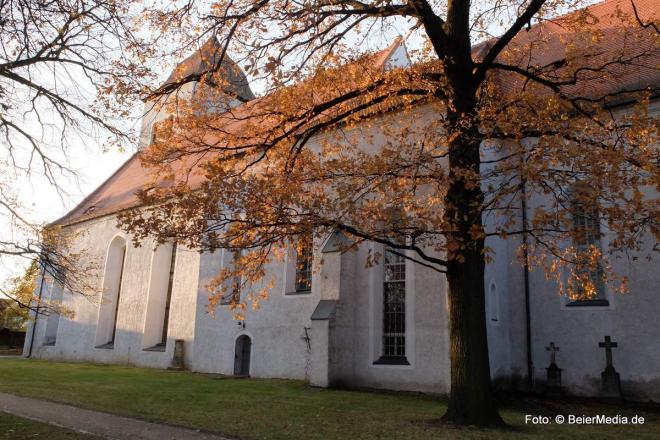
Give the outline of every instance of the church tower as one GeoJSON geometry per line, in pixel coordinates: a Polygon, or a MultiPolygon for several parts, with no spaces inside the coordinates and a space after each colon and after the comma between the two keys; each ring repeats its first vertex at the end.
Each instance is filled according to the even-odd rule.
{"type": "Polygon", "coordinates": [[[239,105],[255,98],[244,71],[224,52],[224,48],[214,35],[194,53],[176,66],[166,80],[145,103],[144,113],[141,127],[139,149],[144,148],[152,142],[154,134],[154,124],[175,115],[180,103],[191,102],[207,111],[219,113],[239,105]]]}

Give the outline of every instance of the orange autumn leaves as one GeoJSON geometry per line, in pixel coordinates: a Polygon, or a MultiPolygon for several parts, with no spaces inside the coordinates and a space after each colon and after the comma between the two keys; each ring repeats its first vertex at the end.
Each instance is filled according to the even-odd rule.
{"type": "MultiPolygon", "coordinates": [[[[122,225],[138,238],[148,235],[182,238],[192,249],[242,249],[240,264],[225,268],[210,285],[212,308],[226,292],[227,281],[240,275],[247,293],[244,302],[229,306],[238,314],[248,306],[256,307],[275,283],[266,268],[282,262],[288,249],[297,245],[299,236],[314,235],[318,243],[333,230],[341,230],[357,244],[370,240],[407,250],[410,258],[444,273],[453,259],[459,261],[472,242],[495,236],[513,240],[516,246],[526,246],[527,262],[556,281],[561,292],[573,297],[595,297],[600,289],[598,279],[626,290],[626,274],[617,274],[609,260],[631,250],[644,259],[654,253],[646,243],[660,239],[658,119],[649,109],[652,90],[645,86],[620,89],[640,62],[652,67],[660,45],[657,36],[646,30],[640,38],[633,15],[616,12],[598,18],[580,13],[558,31],[549,24],[544,28],[536,27],[500,55],[476,94],[475,112],[450,122],[445,116],[453,110],[457,91],[447,79],[445,66],[452,61],[428,59],[405,68],[384,69],[371,55],[359,59],[337,56],[330,66],[320,63],[293,85],[232,108],[219,86],[213,101],[228,103],[209,109],[210,88],[203,100],[178,100],[174,118],[159,127],[159,139],[142,153],[143,162],[169,178],[167,184],[143,199],[146,206],[121,214],[122,225]],[[448,188],[457,180],[466,188],[482,188],[484,200],[474,200],[465,217],[479,211],[486,225],[473,224],[466,239],[455,236],[457,224],[445,216],[448,188]],[[448,166],[448,145],[464,132],[479,133],[481,163],[478,168],[448,166]],[[598,213],[589,241],[583,241],[585,215],[576,213],[576,203],[598,213]],[[641,40],[641,53],[609,42],[641,40]],[[527,224],[521,222],[521,198],[527,201],[527,224]],[[576,187],[588,187],[591,191],[576,192],[576,187]]],[[[270,62],[271,73],[285,68],[281,64],[270,62]]],[[[485,248],[485,260],[493,258],[492,249],[485,248]]]]}

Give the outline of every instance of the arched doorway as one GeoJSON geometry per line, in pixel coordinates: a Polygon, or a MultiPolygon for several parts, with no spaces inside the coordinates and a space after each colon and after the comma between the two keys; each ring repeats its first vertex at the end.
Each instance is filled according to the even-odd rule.
{"type": "Polygon", "coordinates": [[[249,376],[250,370],[251,341],[250,337],[246,335],[241,335],[236,339],[235,348],[234,375],[240,377],[245,377],[249,376]]]}

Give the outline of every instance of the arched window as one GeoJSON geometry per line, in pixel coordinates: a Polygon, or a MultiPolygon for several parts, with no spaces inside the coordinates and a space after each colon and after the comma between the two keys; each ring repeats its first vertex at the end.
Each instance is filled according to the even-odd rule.
{"type": "Polygon", "coordinates": [[[383,321],[382,334],[382,348],[381,357],[373,363],[377,364],[392,364],[409,365],[406,356],[406,261],[404,257],[386,249],[384,257],[383,303],[382,316],[383,321]]]}
{"type": "MultiPolygon", "coordinates": [[[[227,290],[221,299],[221,305],[227,305],[238,304],[241,300],[241,290],[243,282],[243,278],[237,272],[228,283],[227,290]]],[[[237,270],[236,266],[239,262],[243,254],[241,250],[228,251],[226,248],[223,252],[223,264],[226,267],[231,267],[232,270],[237,270]]]]}
{"type": "MultiPolygon", "coordinates": [[[[578,254],[578,259],[584,261],[589,259],[589,255],[593,248],[601,252],[601,243],[600,216],[596,199],[593,189],[582,182],[577,182],[571,189],[571,207],[573,234],[573,241],[578,254]]],[[[590,286],[579,285],[576,293],[580,297],[568,305],[606,305],[604,275],[602,263],[598,261],[595,267],[587,263],[579,264],[576,270],[583,280],[588,278],[590,286]]]]}
{"type": "Polygon", "coordinates": [[[166,296],[164,316],[162,323],[160,346],[165,346],[167,339],[170,316],[171,301],[176,263],[177,248],[177,244],[175,241],[171,247],[168,276],[168,283],[166,292],[166,296]]]}
{"type": "Polygon", "coordinates": [[[297,241],[289,250],[286,258],[284,280],[284,295],[290,295],[310,294],[312,290],[313,272],[314,245],[312,233],[299,236],[297,241]]]}
{"type": "Polygon", "coordinates": [[[167,341],[170,316],[170,312],[174,281],[178,247],[176,242],[159,245],[154,251],[152,258],[152,264],[143,338],[143,348],[155,351],[165,351],[167,341]]]}
{"type": "Polygon", "coordinates": [[[488,292],[488,318],[490,323],[494,325],[500,322],[500,301],[498,292],[497,287],[494,280],[490,284],[488,292]]]}
{"type": "Polygon", "coordinates": [[[99,348],[114,348],[117,326],[118,310],[120,301],[126,253],[126,241],[120,237],[115,237],[110,244],[107,255],[104,274],[103,289],[99,312],[95,341],[95,345],[99,348]]]}
{"type": "Polygon", "coordinates": [[[295,288],[296,292],[301,292],[310,291],[312,286],[312,274],[313,252],[313,240],[311,235],[302,236],[297,244],[296,249],[296,263],[295,288]]]}

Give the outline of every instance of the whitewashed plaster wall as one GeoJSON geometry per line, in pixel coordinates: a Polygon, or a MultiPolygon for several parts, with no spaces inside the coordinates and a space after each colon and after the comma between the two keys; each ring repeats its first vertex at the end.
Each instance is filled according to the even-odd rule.
{"type": "Polygon", "coordinates": [[[194,371],[228,374],[234,374],[235,341],[242,334],[248,335],[252,343],[250,375],[254,377],[272,377],[304,379],[308,376],[308,364],[310,355],[308,351],[305,336],[311,327],[310,317],[319,300],[318,283],[314,274],[311,292],[298,294],[286,288],[285,274],[287,265],[292,263],[288,261],[272,263],[268,268],[269,280],[273,281],[275,286],[270,292],[269,298],[260,302],[257,310],[247,309],[243,323],[235,320],[232,313],[225,307],[218,306],[214,313],[208,311],[208,298],[209,292],[206,287],[209,283],[221,270],[223,266],[222,249],[212,253],[205,253],[201,255],[199,286],[197,292],[194,359],[193,366],[194,371]]]}
{"type": "MultiPolygon", "coordinates": [[[[185,362],[189,365],[192,361],[192,342],[194,338],[195,306],[200,254],[180,247],[177,255],[171,303],[168,338],[165,352],[143,351],[143,337],[152,265],[153,244],[149,239],[140,247],[133,247],[127,238],[127,249],[117,321],[117,333],[113,350],[95,348],[95,336],[99,315],[100,297],[85,297],[64,292],[63,304],[74,313],[73,317],[60,317],[55,346],[44,346],[44,334],[47,322],[43,317],[37,320],[32,356],[38,358],[101,362],[137,365],[164,368],[169,367],[172,359],[175,339],[184,339],[185,362]]],[[[95,278],[100,291],[102,286],[107,248],[115,236],[124,236],[116,227],[116,217],[110,216],[76,225],[75,230],[85,230],[75,243],[76,248],[85,251],[87,257],[99,263],[102,272],[95,278]]],[[[25,345],[28,352],[31,335],[27,336],[25,345]]],[[[51,289],[50,285],[46,283],[45,296],[51,289]]]]}
{"type": "MultiPolygon", "coordinates": [[[[653,236],[648,234],[643,237],[644,246],[641,251],[616,254],[608,257],[615,273],[629,277],[629,294],[615,293],[615,285],[607,283],[605,290],[609,306],[566,307],[567,299],[560,296],[556,282],[547,280],[542,270],[538,269],[530,272],[530,288],[533,362],[536,384],[541,387],[546,378],[546,368],[549,364],[549,354],[545,349],[551,341],[561,348],[557,354],[557,364],[562,370],[562,383],[567,393],[584,396],[596,396],[600,393],[601,373],[605,367],[605,350],[597,345],[608,335],[619,345],[613,349],[613,363],[620,376],[624,398],[637,401],[660,401],[660,343],[658,339],[660,332],[660,267],[657,253],[651,250],[657,244],[653,236]],[[654,259],[648,260],[650,254],[654,259]]],[[[517,272],[520,281],[511,284],[512,294],[518,297],[523,296],[522,270],[512,266],[510,274],[517,272]]],[[[528,213],[545,200],[537,194],[529,194],[528,213]]],[[[601,225],[602,238],[601,245],[605,252],[612,235],[601,225]]],[[[660,102],[656,101],[651,104],[651,115],[660,115],[660,102]]],[[[654,189],[647,188],[644,196],[656,199],[660,196],[654,189]]],[[[523,313],[524,302],[518,302],[518,315],[523,313]]],[[[515,248],[510,246],[510,259],[514,258],[515,248]]],[[[628,108],[621,108],[618,112],[627,112],[628,108]]]]}

